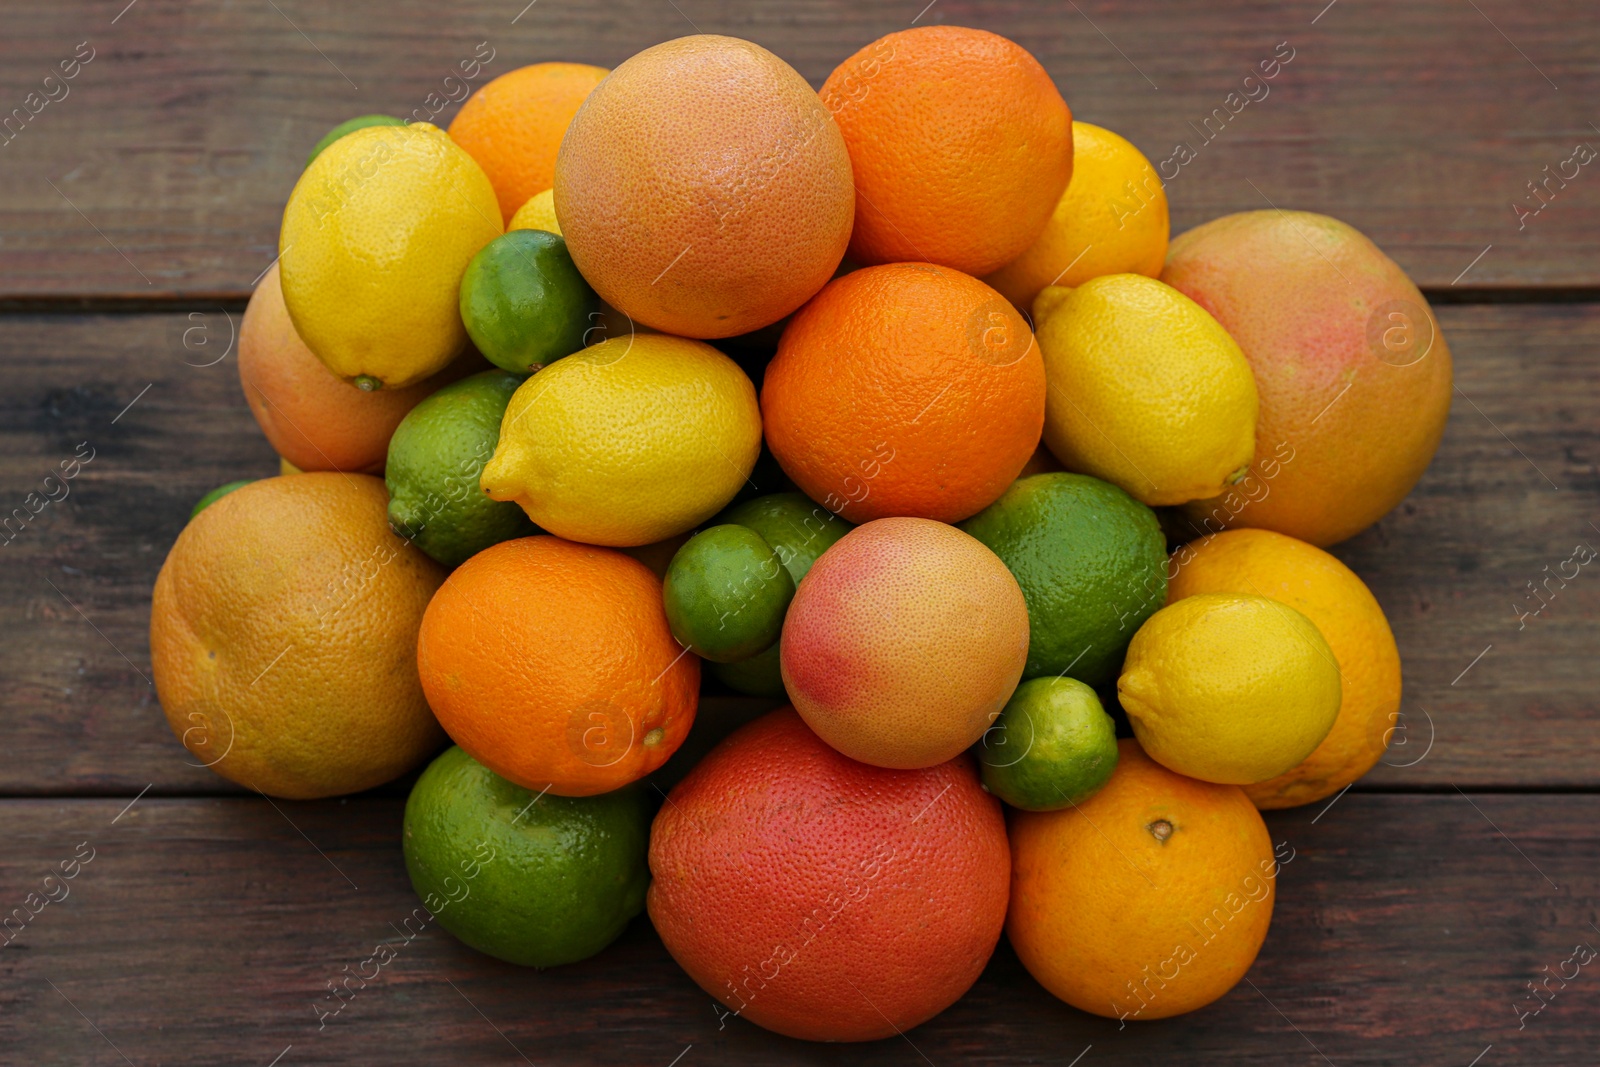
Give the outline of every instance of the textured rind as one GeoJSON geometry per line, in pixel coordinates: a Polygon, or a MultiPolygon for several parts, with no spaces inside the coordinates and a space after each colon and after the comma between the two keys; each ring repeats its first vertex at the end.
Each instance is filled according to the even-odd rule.
{"type": "Polygon", "coordinates": [[[996,946],[1005,915],[1010,854],[999,803],[981,789],[969,755],[924,770],[892,771],[853,762],[819,741],[790,708],[767,715],[730,736],[675,788],[651,828],[649,914],[668,951],[701,988],[750,1022],[806,1040],[866,1041],[891,1036],[929,1019],[959,998],[975,981],[996,946]]]}

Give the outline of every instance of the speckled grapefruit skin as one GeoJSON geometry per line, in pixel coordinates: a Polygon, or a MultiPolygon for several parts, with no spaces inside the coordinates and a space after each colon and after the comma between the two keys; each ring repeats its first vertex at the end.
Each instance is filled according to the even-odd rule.
{"type": "Polygon", "coordinates": [[[996,555],[965,532],[932,520],[902,517],[876,520],[856,528],[823,554],[800,584],[785,621],[780,650],[783,681],[798,712],[821,738],[848,757],[883,768],[923,768],[950,760],[976,741],[992,723],[1020,680],[1030,641],[1025,600],[1015,579],[996,555]]]}
{"type": "Polygon", "coordinates": [[[978,977],[996,946],[1007,908],[1010,854],[1000,803],[983,791],[969,755],[924,770],[898,771],[872,767],[848,759],[821,742],[792,710],[783,708],[737,731],[702,761],[674,790],[656,817],[650,837],[648,914],[671,955],[703,989],[744,1019],[788,1036],[809,1040],[862,1041],[891,1037],[924,1022],[960,998],[978,977]]]}
{"type": "Polygon", "coordinates": [[[1260,397],[1255,455],[1250,474],[1223,497],[1187,504],[1185,512],[1201,534],[1238,526],[1270,529],[1323,547],[1350,538],[1392,510],[1415,485],[1437,449],[1448,416],[1452,390],[1452,357],[1428,303],[1400,268],[1363,234],[1339,220],[1308,212],[1262,210],[1228,215],[1190,230],[1173,241],[1161,279],[1199,303],[1235,338],[1253,367],[1260,397]]]}

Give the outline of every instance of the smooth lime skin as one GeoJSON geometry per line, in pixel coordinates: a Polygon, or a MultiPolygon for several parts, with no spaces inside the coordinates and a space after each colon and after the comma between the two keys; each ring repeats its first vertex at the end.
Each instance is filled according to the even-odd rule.
{"type": "Polygon", "coordinates": [[[992,505],[958,525],[1001,558],[1020,585],[1029,611],[1030,643],[1023,679],[1064,674],[1095,686],[1114,679],[1135,630],[1166,602],[1167,556],[1164,536],[1154,512],[1114,485],[1086,475],[1057,472],[1034,475],[1017,480],[992,505]]]}
{"type": "Polygon", "coordinates": [[[192,508],[190,516],[191,520],[203,510],[220,498],[235,490],[251,483],[254,479],[246,479],[233,481],[217,487],[203,495],[192,508]]]}
{"type": "Polygon", "coordinates": [[[1031,811],[1051,811],[1082,803],[1107,783],[1116,767],[1118,754],[1114,722],[1091,687],[1073,678],[1050,677],[1023,681],[974,750],[979,760],[983,784],[988,791],[1014,807],[1031,811]]]}
{"type": "MultiPolygon", "coordinates": [[[[775,551],[797,586],[819,556],[845,535],[854,526],[798,492],[785,492],[756,497],[733,505],[718,516],[716,521],[746,526],[758,533],[775,551]]],[[[712,663],[711,669],[714,676],[736,691],[750,696],[775,697],[786,695],[781,676],[778,643],[774,643],[753,657],[734,663],[712,663]]]]}
{"type": "Polygon", "coordinates": [[[795,593],[795,583],[776,552],[758,533],[746,526],[725,523],[700,531],[681,547],[670,562],[663,584],[664,607],[674,637],[704,659],[724,663],[747,659],[772,645],[778,639],[787,608],[795,593]]]}
{"type": "Polygon", "coordinates": [[[383,114],[370,114],[347,120],[335,126],[316,143],[306,161],[308,167],[327,147],[344,136],[355,131],[369,126],[392,125],[396,126],[405,125],[404,120],[383,114]]]}
{"type": "Polygon", "coordinates": [[[514,230],[490,242],[475,256],[462,277],[459,296],[461,316],[471,340],[489,361],[502,369],[524,376],[585,346],[590,329],[599,323],[600,299],[576,269],[563,237],[541,230],[514,230]]]}
{"type": "Polygon", "coordinates": [[[643,909],[649,878],[647,859],[651,804],[640,786],[590,797],[574,798],[530,792],[496,775],[455,745],[424,770],[408,798],[403,821],[403,855],[414,890],[443,927],[473,949],[517,965],[551,967],[586,959],[608,946],[643,909]]]}
{"type": "Polygon", "coordinates": [[[521,379],[503,371],[490,369],[457,381],[430,395],[408,413],[391,437],[384,476],[389,493],[388,517],[391,528],[441,564],[453,567],[492,544],[540,532],[517,503],[492,501],[481,489],[478,476],[495,451],[505,410],[521,379]]]}

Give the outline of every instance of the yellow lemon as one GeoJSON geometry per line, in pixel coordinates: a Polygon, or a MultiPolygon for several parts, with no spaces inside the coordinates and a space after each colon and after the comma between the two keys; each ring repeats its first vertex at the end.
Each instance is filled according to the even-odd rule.
{"type": "Polygon", "coordinates": [[[745,481],[759,456],[762,420],[754,386],[737,364],[709,344],[662,334],[640,334],[609,339],[548,365],[520,386],[506,408],[496,452],[481,474],[481,487],[495,500],[518,502],[536,524],[558,537],[617,548],[647,545],[689,531],[727,505],[745,481]]]}
{"type": "Polygon", "coordinates": [[[279,243],[283,297],[297,333],[332,372],[366,389],[404,387],[442,370],[467,343],[458,305],[459,280],[475,253],[501,233],[501,215],[492,185],[476,162],[431,123],[373,127],[358,130],[332,143],[309,165],[297,183],[285,209],[279,243]]]}
{"type": "Polygon", "coordinates": [[[1293,607],[1263,596],[1215,593],[1189,596],[1158,611],[1134,634],[1117,687],[1119,700],[1143,749],[1154,759],[1179,774],[1211,782],[1241,785],[1264,781],[1290,770],[1314,751],[1332,729],[1341,705],[1341,678],[1336,658],[1314,623],[1293,607]]]}
{"type": "Polygon", "coordinates": [[[560,235],[562,231],[554,209],[553,189],[547,189],[534,195],[516,211],[507,227],[508,231],[523,229],[536,229],[560,235]]]}
{"type": "MultiPolygon", "coordinates": [[[[1308,757],[1276,778],[1245,786],[1246,792],[1259,809],[1274,809],[1310,803],[1339,791],[1366,773],[1381,757],[1398,722],[1401,693],[1401,663],[1395,639],[1379,603],[1358,576],[1335,557],[1307,543],[1277,532],[1238,528],[1181,546],[1172,555],[1167,597],[1170,603],[1196,594],[1232,592],[1268,596],[1303,612],[1316,626],[1331,648],[1341,673],[1342,701],[1334,728],[1308,757]]],[[[1418,737],[1415,749],[1421,749],[1426,740],[1418,737]]]]}
{"type": "Polygon", "coordinates": [[[1073,170],[1071,180],[1040,236],[1022,255],[984,280],[1019,307],[1026,310],[1045,286],[1076,287],[1093,278],[1112,273],[1136,273],[1156,278],[1164,265],[1170,230],[1168,208],[1163,184],[1148,160],[1127,140],[1104,128],[1080,121],[1073,121],[1073,170]]]}
{"type": "Polygon", "coordinates": [[[1049,286],[1036,298],[1034,311],[1048,385],[1043,441],[1068,470],[1089,474],[1114,483],[1148,506],[1171,505],[1217,496],[1246,473],[1254,453],[1258,398],[1253,372],[1238,345],[1203,308],[1176,290],[1150,277],[1126,273],[1100,276],[1072,290],[1049,286]]]}

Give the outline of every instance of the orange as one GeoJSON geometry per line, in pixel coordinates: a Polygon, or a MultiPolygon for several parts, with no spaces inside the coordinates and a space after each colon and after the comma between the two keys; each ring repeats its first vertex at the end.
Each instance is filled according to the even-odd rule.
{"type": "Polygon", "coordinates": [[[445,740],[425,701],[415,665],[417,636],[424,610],[446,571],[388,529],[384,482],[368,475],[316,472],[255,481],[211,503],[183,529],[157,576],[151,611],[150,648],[157,692],[169,724],[197,762],[242,785],[278,797],[306,799],[358,792],[391,780],[427,759],[445,740]]]}
{"type": "Polygon", "coordinates": [[[918,768],[945,762],[975,743],[993,722],[1017,686],[1026,663],[1030,635],[1027,608],[1020,586],[1000,558],[975,538],[951,526],[919,518],[885,518],[854,528],[819,557],[799,584],[784,621],[780,653],[783,682],[799,713],[823,740],[853,759],[883,767],[918,768]]]}
{"type": "Polygon", "coordinates": [[[999,803],[983,790],[969,755],[923,770],[893,771],[853,762],[821,742],[791,709],[778,710],[744,727],[722,742],[672,791],[652,827],[649,862],[653,880],[646,900],[651,919],[669,952],[696,983],[734,1015],[784,1035],[815,1041],[868,1041],[910,1030],[955,1002],[979,976],[998,941],[1005,915],[1009,850],[999,803]]]}
{"type": "Polygon", "coordinates": [[[1332,652],[1340,672],[1343,697],[1332,731],[1305,760],[1278,777],[1243,787],[1259,808],[1270,809],[1306,804],[1335,793],[1366,773],[1382,756],[1398,716],[1401,693],[1401,667],[1396,642],[1380,605],[1359,577],[1335,557],[1307,543],[1270,531],[1240,528],[1181,546],[1173,553],[1169,569],[1168,604],[1199,593],[1236,593],[1270,597],[1295,609],[1315,623],[1332,652]]]}
{"type": "Polygon", "coordinates": [[[1082,804],[1052,812],[1013,811],[1009,825],[1014,860],[1007,933],[1023,965],[1051,994],[1084,1011],[1121,1020],[1163,1018],[1195,1010],[1225,995],[1249,970],[1266,935],[1273,911],[1278,863],[1263,819],[1239,787],[1201,782],[1171,772],[1147,757],[1133,740],[1121,740],[1117,768],[1107,785],[1082,804]]]}
{"type": "Polygon", "coordinates": [[[793,68],[763,47],[736,38],[701,34],[666,42],[640,52],[621,64],[585,102],[573,121],[557,160],[554,187],[555,210],[575,264],[605,301],[639,322],[667,333],[702,339],[736,336],[769,325],[795,310],[830,279],[848,243],[854,211],[850,161],[843,140],[814,91],[793,68]]]}
{"type": "Polygon", "coordinates": [[[645,565],[615,550],[539,536],[498,543],[470,558],[450,575],[429,606],[418,638],[417,661],[429,703],[452,739],[482,764],[520,786],[564,796],[588,796],[615,790],[654,771],[680,746],[693,721],[698,700],[699,660],[673,640],[663,606],[661,581],[645,565]]]}
{"type": "Polygon", "coordinates": [[[822,88],[822,99],[845,137],[855,178],[856,222],[849,249],[850,258],[864,264],[927,260],[980,276],[995,270],[1022,254],[1042,233],[1073,174],[1072,115],[1048,74],[1029,52],[1007,39],[985,31],[953,26],[928,26],[889,34],[854,54],[833,71],[822,88]]]}
{"type": "MultiPolygon", "coordinates": [[[[298,337],[283,300],[277,264],[273,264],[252,295],[239,330],[238,370],[245,397],[265,436],[280,457],[302,471],[338,470],[380,473],[384,467],[390,436],[410,409],[441,386],[462,375],[456,365],[414,385],[400,389],[364,391],[334,375],[298,337]]],[[[457,360],[457,364],[482,363],[474,352],[457,360]]]]}
{"type": "Polygon", "coordinates": [[[1165,260],[1169,235],[1169,215],[1164,186],[1151,163],[1132,144],[1112,131],[1081,121],[1073,121],[1073,176],[1040,236],[1020,256],[984,279],[1021,309],[1030,309],[1041,290],[1049,286],[1075,288],[1094,278],[1107,274],[1136,273],[1158,278],[1165,260]]]}
{"type": "Polygon", "coordinates": [[[895,264],[862,269],[834,280],[791,320],[765,373],[761,403],[768,445],[786,474],[811,498],[854,523],[889,516],[917,516],[954,524],[992,503],[1020,473],[1038,447],[1045,414],[1045,372],[1040,350],[1026,321],[1001,295],[978,280],[951,269],[927,264],[895,264]]]}
{"type": "Polygon", "coordinates": [[[1396,264],[1361,233],[1339,220],[1308,212],[1267,210],[1228,215],[1191,230],[1172,241],[1162,279],[1203,306],[1234,338],[1252,366],[1260,397],[1255,456],[1248,475],[1219,497],[1186,505],[1185,513],[1194,533],[1213,533],[1232,525],[1270,529],[1323,547],[1347,539],[1384,516],[1405,497],[1429,463],[1443,434],[1452,396],[1452,357],[1428,302],[1396,264]]]}
{"type": "Polygon", "coordinates": [[[558,150],[572,118],[587,97],[609,72],[603,68],[578,63],[549,62],[525,66],[491,80],[465,102],[447,129],[448,135],[478,163],[490,179],[506,223],[530,198],[552,186],[558,150]]]}

